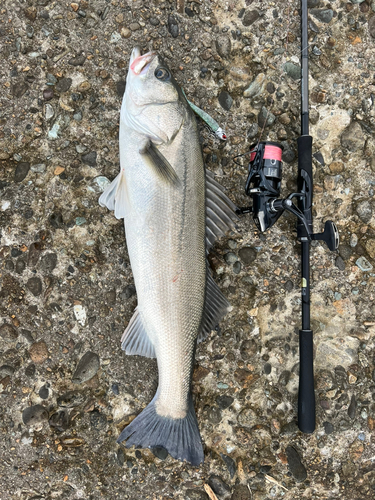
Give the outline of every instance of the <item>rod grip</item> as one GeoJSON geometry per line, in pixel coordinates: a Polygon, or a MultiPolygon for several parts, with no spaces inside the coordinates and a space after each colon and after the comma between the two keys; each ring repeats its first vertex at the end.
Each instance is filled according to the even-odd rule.
{"type": "Polygon", "coordinates": [[[314,382],[313,359],[313,334],[312,330],[299,330],[300,361],[299,385],[298,402],[298,426],[301,431],[305,433],[312,433],[315,429],[315,403],[314,382]]]}

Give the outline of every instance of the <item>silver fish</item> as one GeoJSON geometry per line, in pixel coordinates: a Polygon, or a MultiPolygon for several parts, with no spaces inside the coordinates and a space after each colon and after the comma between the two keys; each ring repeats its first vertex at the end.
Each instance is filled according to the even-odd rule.
{"type": "Polygon", "coordinates": [[[162,58],[153,51],[143,55],[137,46],[132,52],[120,117],[120,173],[101,195],[98,203],[114,211],[115,217],[124,219],[127,245],[138,298],[138,305],[122,337],[122,348],[127,354],[157,357],[159,384],[153,400],[134,421],[123,430],[117,442],[127,440],[126,446],[163,447],[176,459],[185,460],[197,465],[203,461],[204,454],[191,394],[191,382],[196,342],[204,339],[227,311],[229,304],[213,280],[207,266],[207,252],[217,238],[232,228],[237,217],[234,212],[236,207],[226,196],[211,174],[205,171],[195,117],[185,97],[162,58]]]}

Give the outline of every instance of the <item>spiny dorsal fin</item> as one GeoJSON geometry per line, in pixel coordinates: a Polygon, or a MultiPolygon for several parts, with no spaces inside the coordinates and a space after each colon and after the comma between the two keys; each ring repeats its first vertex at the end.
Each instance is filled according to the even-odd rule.
{"type": "Polygon", "coordinates": [[[138,309],[137,307],[121,339],[122,345],[122,349],[129,355],[138,355],[152,358],[156,357],[154,346],[150,340],[142,322],[138,309]]]}
{"type": "Polygon", "coordinates": [[[142,156],[146,164],[155,171],[160,178],[168,183],[176,186],[180,184],[180,181],[175,171],[168,161],[152,142],[148,141],[146,145],[139,150],[139,152],[142,156]]]}
{"type": "Polygon", "coordinates": [[[235,221],[237,221],[238,217],[235,212],[236,206],[225,194],[222,188],[215,180],[212,173],[206,170],[206,247],[208,251],[211,248],[216,240],[227,232],[236,228],[235,221]]]}

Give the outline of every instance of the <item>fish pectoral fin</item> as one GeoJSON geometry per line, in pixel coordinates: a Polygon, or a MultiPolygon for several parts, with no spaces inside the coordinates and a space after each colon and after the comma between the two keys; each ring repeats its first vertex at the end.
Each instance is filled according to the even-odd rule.
{"type": "Polygon", "coordinates": [[[226,195],[223,191],[223,188],[216,181],[212,173],[206,170],[206,247],[208,251],[211,248],[216,240],[222,236],[227,232],[236,228],[235,222],[239,219],[235,212],[236,206],[226,195]]]}
{"type": "Polygon", "coordinates": [[[154,347],[144,327],[137,307],[121,339],[122,345],[122,349],[129,355],[138,355],[151,358],[155,358],[156,356],[154,347]]]}
{"type": "Polygon", "coordinates": [[[200,330],[197,339],[198,343],[206,339],[211,330],[213,330],[224,315],[228,312],[230,305],[229,303],[218,287],[211,275],[207,263],[207,275],[205,301],[200,330]]]}
{"type": "Polygon", "coordinates": [[[156,147],[150,140],[146,145],[139,150],[139,152],[147,165],[156,172],[157,175],[164,181],[170,184],[177,186],[181,183],[175,171],[168,161],[164,156],[156,147]]]}
{"type": "Polygon", "coordinates": [[[126,212],[127,194],[125,176],[122,169],[120,172],[107,188],[104,190],[99,199],[99,203],[101,207],[106,207],[110,210],[114,210],[114,214],[117,219],[125,218],[126,212]]]}

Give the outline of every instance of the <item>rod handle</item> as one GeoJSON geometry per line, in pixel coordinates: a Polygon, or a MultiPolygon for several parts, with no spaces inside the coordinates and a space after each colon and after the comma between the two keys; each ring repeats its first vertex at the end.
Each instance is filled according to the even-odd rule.
{"type": "Polygon", "coordinates": [[[299,330],[300,362],[299,384],[298,403],[298,426],[301,431],[305,433],[312,433],[315,429],[315,403],[314,382],[313,359],[313,334],[312,330],[299,330]]]}

